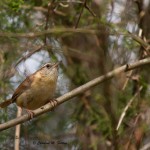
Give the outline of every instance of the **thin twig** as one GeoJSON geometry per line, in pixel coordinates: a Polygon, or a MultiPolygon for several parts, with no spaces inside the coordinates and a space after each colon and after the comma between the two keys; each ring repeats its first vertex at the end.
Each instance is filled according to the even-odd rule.
{"type": "Polygon", "coordinates": [[[130,76],[126,78],[126,79],[122,88],[122,91],[124,91],[127,85],[130,78],[128,78],[131,76],[133,71],[132,70],[128,73],[130,74],[127,76],[130,76]]]}
{"type": "MultiPolygon", "coordinates": [[[[21,5],[20,8],[23,9],[28,9],[32,10],[39,11],[46,13],[47,13],[47,9],[43,7],[39,6],[33,6],[35,7],[28,5],[21,5]]],[[[64,13],[64,12],[56,10],[55,8],[53,11],[53,12],[58,15],[65,16],[67,15],[64,13]]],[[[55,1],[55,3],[56,3],[56,2],[55,1]]]]}
{"type": "MultiPolygon", "coordinates": [[[[48,7],[46,19],[45,28],[45,32],[48,28],[48,25],[51,11],[52,6],[55,0],[51,0],[53,1],[48,3],[48,7]]],[[[47,36],[45,34],[45,37],[44,42],[46,46],[46,40],[47,36]]]]}
{"type": "Polygon", "coordinates": [[[83,7],[82,7],[80,12],[79,15],[79,16],[75,25],[75,30],[77,28],[82,14],[85,6],[86,4],[86,0],[84,0],[83,7]]]}
{"type": "Polygon", "coordinates": [[[130,146],[134,133],[136,126],[138,122],[141,117],[141,114],[138,114],[135,119],[133,126],[133,128],[130,134],[129,139],[127,143],[127,145],[125,149],[125,150],[129,150],[130,146]]]}
{"type": "Polygon", "coordinates": [[[85,7],[95,18],[96,16],[96,14],[90,9],[92,8],[88,8],[90,7],[86,4],[88,3],[85,3],[85,7]]]}
{"type": "MultiPolygon", "coordinates": [[[[14,146],[14,150],[19,150],[20,138],[20,132],[21,124],[19,124],[16,126],[15,137],[14,146]]],[[[21,116],[22,113],[22,109],[19,107],[17,107],[17,118],[21,116]]]]}
{"type": "MultiPolygon", "coordinates": [[[[50,29],[45,31],[45,30],[40,32],[36,32],[22,33],[5,32],[0,32],[0,37],[8,37],[23,38],[33,38],[42,36],[52,34],[56,34],[54,35],[65,33],[82,33],[93,34],[97,34],[99,32],[105,32],[107,34],[109,33],[105,31],[100,31],[96,29],[97,30],[91,29],[84,29],[80,28],[76,29],[72,28],[52,28],[54,29],[50,29]]],[[[116,34],[115,32],[114,34],[116,34]]]]}
{"type": "Polygon", "coordinates": [[[83,4],[83,8],[82,6],[80,13],[79,12],[79,16],[75,25],[75,30],[77,28],[82,14],[85,7],[95,18],[96,16],[96,14],[91,10],[87,4],[87,0],[84,0],[83,4]]]}
{"type": "Polygon", "coordinates": [[[143,47],[146,52],[147,52],[147,47],[149,47],[149,44],[146,42],[141,38],[137,36],[136,35],[129,32],[128,32],[131,37],[143,47]]]}
{"type": "Polygon", "coordinates": [[[143,87],[141,86],[139,89],[129,101],[123,111],[120,117],[116,130],[118,130],[125,116],[128,109],[131,105],[134,100],[138,95],[140,91],[141,91],[143,87]]]}
{"type": "Polygon", "coordinates": [[[42,46],[38,46],[37,48],[26,55],[19,59],[15,65],[15,67],[24,60],[25,60],[31,56],[35,53],[41,50],[44,46],[43,44],[42,46]]]}
{"type": "MultiPolygon", "coordinates": [[[[105,81],[106,80],[110,79],[122,72],[127,71],[140,67],[144,65],[150,64],[150,58],[146,58],[141,60],[140,60],[136,62],[126,65],[124,65],[107,73],[104,75],[98,77],[77,88],[65,94],[64,95],[57,98],[57,102],[56,106],[57,106],[66,101],[80,94],[97,85],[105,81]]],[[[20,117],[14,119],[2,124],[0,124],[0,131],[5,130],[16,125],[24,122],[28,120],[30,120],[30,116],[26,114],[20,117]]],[[[36,117],[49,111],[55,107],[49,103],[33,111],[34,115],[33,117],[36,117]]]]}

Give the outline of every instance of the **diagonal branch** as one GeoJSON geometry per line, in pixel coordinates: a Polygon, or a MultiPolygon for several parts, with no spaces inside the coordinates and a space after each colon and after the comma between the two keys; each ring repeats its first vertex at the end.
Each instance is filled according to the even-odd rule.
{"type": "MultiPolygon", "coordinates": [[[[59,105],[64,102],[82,93],[106,80],[110,79],[122,72],[131,70],[144,65],[150,64],[150,58],[145,58],[147,59],[144,59],[137,61],[134,63],[124,65],[107,73],[104,75],[98,77],[77,88],[65,94],[64,95],[57,98],[57,102],[56,106],[59,105]]],[[[16,125],[24,122],[28,120],[30,120],[30,116],[27,115],[27,114],[20,117],[14,119],[2,124],[0,124],[0,131],[5,130],[12,127],[16,125]]],[[[49,111],[54,107],[49,103],[36,110],[32,112],[34,112],[34,116],[32,117],[36,117],[49,111]]]]}
{"type": "Polygon", "coordinates": [[[39,46],[34,50],[30,52],[25,56],[24,56],[18,60],[16,64],[15,63],[15,67],[24,60],[24,61],[34,54],[35,53],[40,51],[44,46],[45,45],[40,45],[42,46],[39,46]]]}
{"type": "Polygon", "coordinates": [[[134,95],[129,101],[123,111],[119,119],[119,120],[116,130],[118,130],[125,116],[127,111],[131,105],[132,103],[139,94],[139,93],[142,89],[144,87],[141,86],[137,93],[134,94],[134,95]]]}
{"type": "Polygon", "coordinates": [[[84,0],[84,1],[83,5],[79,14],[79,16],[75,25],[75,30],[77,28],[82,14],[85,6],[86,4],[86,0],[84,0]]]}
{"type": "Polygon", "coordinates": [[[129,32],[128,31],[129,34],[132,38],[133,39],[141,45],[146,51],[149,50],[149,44],[146,42],[141,38],[136,35],[129,32]]]}

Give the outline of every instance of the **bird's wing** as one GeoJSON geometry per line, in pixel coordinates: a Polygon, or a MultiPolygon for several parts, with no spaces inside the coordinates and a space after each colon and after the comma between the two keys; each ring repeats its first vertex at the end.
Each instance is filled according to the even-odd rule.
{"type": "Polygon", "coordinates": [[[30,88],[31,85],[34,77],[32,76],[35,74],[33,74],[31,75],[24,80],[18,87],[15,91],[12,97],[12,102],[16,102],[14,101],[25,91],[30,88]]]}
{"type": "Polygon", "coordinates": [[[0,104],[0,108],[2,108],[6,107],[12,103],[15,102],[15,101],[17,98],[19,96],[26,90],[29,88],[30,88],[31,85],[33,80],[33,75],[32,75],[28,77],[18,86],[18,87],[15,91],[15,92],[12,97],[12,98],[5,101],[1,103],[0,104]]]}

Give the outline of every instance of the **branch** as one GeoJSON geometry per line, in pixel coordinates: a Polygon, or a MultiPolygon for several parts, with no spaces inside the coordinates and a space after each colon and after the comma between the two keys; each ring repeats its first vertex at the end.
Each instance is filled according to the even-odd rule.
{"type": "Polygon", "coordinates": [[[142,46],[145,48],[145,49],[149,47],[149,44],[146,42],[141,38],[129,32],[128,32],[131,37],[142,46]]]}
{"type": "Polygon", "coordinates": [[[119,119],[119,120],[116,130],[118,130],[125,116],[128,109],[131,105],[132,103],[139,94],[139,93],[142,89],[144,87],[141,86],[140,88],[135,94],[129,101],[123,111],[119,119]]]}
{"type": "Polygon", "coordinates": [[[84,0],[84,1],[83,5],[79,14],[79,16],[75,25],[75,30],[77,28],[82,14],[86,3],[86,0],[84,0]]]}
{"type": "Polygon", "coordinates": [[[27,59],[37,52],[41,51],[43,48],[53,48],[51,47],[53,46],[49,45],[44,46],[46,45],[41,45],[35,48],[35,49],[31,51],[26,55],[22,57],[16,62],[15,67],[23,61],[27,60],[27,59]]]}
{"type": "MultiPolygon", "coordinates": [[[[80,28],[74,29],[76,28],[54,28],[49,30],[38,32],[33,32],[25,33],[21,33],[5,32],[0,32],[0,37],[5,37],[9,38],[11,37],[18,38],[34,38],[42,36],[45,36],[51,34],[59,34],[68,33],[66,34],[71,33],[77,33],[94,34],[103,33],[111,35],[116,35],[116,33],[117,32],[110,32],[109,30],[105,31],[96,29],[80,28]]],[[[150,48],[150,45],[144,41],[139,37],[129,32],[127,33],[117,33],[118,34],[126,36],[132,37],[132,39],[133,39],[144,47],[147,52],[150,48]]]]}
{"type": "Polygon", "coordinates": [[[35,47],[37,48],[26,55],[19,59],[15,65],[15,67],[24,60],[25,60],[31,56],[35,53],[40,51],[44,46],[45,45],[40,45],[42,46],[35,47]]]}
{"type": "MultiPolygon", "coordinates": [[[[3,37],[11,38],[9,37],[20,38],[34,38],[47,35],[51,34],[54,35],[66,33],[68,34],[71,33],[79,33],[90,34],[94,34],[94,35],[99,33],[103,33],[111,35],[116,35],[116,33],[117,32],[112,32],[108,29],[109,30],[100,30],[96,29],[82,28],[76,28],[78,29],[72,28],[61,28],[57,27],[59,28],[53,28],[45,31],[44,29],[44,31],[36,32],[21,33],[7,32],[0,32],[0,37],[1,37],[5,38],[3,37]]],[[[121,33],[117,33],[118,34],[131,37],[132,36],[128,33],[123,33],[119,32],[121,33]]]]}
{"type": "MultiPolygon", "coordinates": [[[[38,6],[33,6],[35,7],[28,5],[21,5],[20,8],[23,9],[28,9],[38,11],[40,11],[44,13],[47,13],[47,8],[42,7],[38,6]]],[[[66,17],[65,16],[67,15],[65,13],[59,10],[54,9],[53,12],[58,15],[66,17]]]]}
{"type": "MultiPolygon", "coordinates": [[[[15,136],[14,145],[14,150],[19,150],[20,140],[20,131],[21,125],[20,124],[16,126],[15,136]]],[[[17,107],[17,117],[20,117],[22,113],[22,109],[19,107],[17,107]]]]}
{"type": "MultiPolygon", "coordinates": [[[[39,37],[45,35],[53,34],[57,34],[68,33],[66,34],[71,33],[85,33],[92,34],[96,34],[100,31],[92,29],[84,29],[80,28],[76,29],[70,28],[54,28],[49,30],[38,32],[33,32],[25,33],[21,33],[5,32],[0,32],[0,37],[7,37],[22,38],[32,38],[39,37]]],[[[102,31],[100,32],[105,32],[106,34],[106,31],[102,31]]]]}
{"type": "Polygon", "coordinates": [[[83,13],[84,8],[86,8],[95,18],[96,16],[96,14],[89,8],[87,4],[87,0],[84,0],[83,5],[79,14],[79,16],[75,25],[75,28],[77,28],[80,20],[81,16],[83,13]]]}
{"type": "MultiPolygon", "coordinates": [[[[149,64],[150,64],[150,58],[145,58],[147,59],[143,59],[129,65],[124,65],[107,73],[107,74],[100,76],[94,79],[79,87],[65,94],[64,95],[57,98],[57,102],[56,106],[57,106],[66,101],[86,91],[94,86],[95,86],[106,80],[110,79],[115,76],[122,72],[131,70],[144,65],[149,64]]],[[[28,120],[30,120],[30,116],[26,114],[22,116],[9,121],[0,125],[0,131],[5,130],[16,125],[24,122],[28,120]]],[[[40,108],[33,111],[34,115],[33,117],[36,117],[49,111],[54,107],[49,103],[41,107],[40,108]]]]}

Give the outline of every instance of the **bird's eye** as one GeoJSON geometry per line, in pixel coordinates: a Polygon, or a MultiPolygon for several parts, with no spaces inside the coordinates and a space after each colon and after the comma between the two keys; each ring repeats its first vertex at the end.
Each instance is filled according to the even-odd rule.
{"type": "Polygon", "coordinates": [[[52,67],[50,66],[52,65],[48,64],[46,66],[48,69],[52,67]]]}

